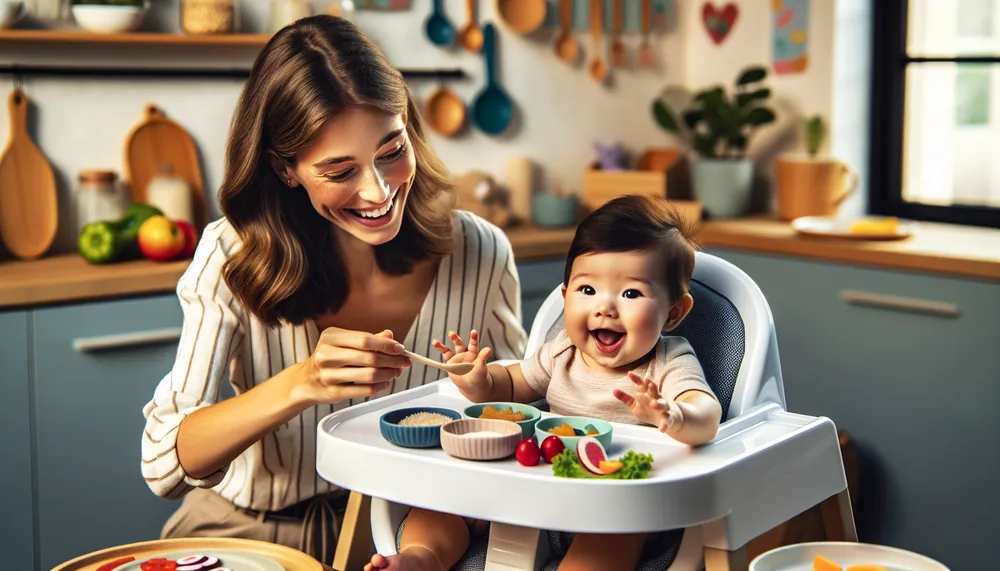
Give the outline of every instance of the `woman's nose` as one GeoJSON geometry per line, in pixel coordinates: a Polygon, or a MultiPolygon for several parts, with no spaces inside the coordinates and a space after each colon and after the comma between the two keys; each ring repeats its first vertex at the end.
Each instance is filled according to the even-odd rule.
{"type": "Polygon", "coordinates": [[[389,186],[376,168],[366,169],[366,173],[361,182],[359,196],[364,200],[376,204],[381,204],[390,197],[391,190],[389,186]]]}

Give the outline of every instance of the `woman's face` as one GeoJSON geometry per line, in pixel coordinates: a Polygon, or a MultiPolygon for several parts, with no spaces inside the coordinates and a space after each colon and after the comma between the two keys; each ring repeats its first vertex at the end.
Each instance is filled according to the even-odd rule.
{"type": "Polygon", "coordinates": [[[407,197],[416,172],[415,157],[401,116],[386,114],[360,107],[351,107],[330,118],[309,146],[300,153],[295,168],[284,168],[286,184],[291,178],[293,186],[304,186],[316,211],[343,231],[372,246],[386,243],[396,236],[400,228],[407,197]]]}

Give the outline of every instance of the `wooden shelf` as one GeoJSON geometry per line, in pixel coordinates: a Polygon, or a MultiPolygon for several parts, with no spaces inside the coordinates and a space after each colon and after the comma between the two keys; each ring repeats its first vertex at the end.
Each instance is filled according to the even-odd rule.
{"type": "Polygon", "coordinates": [[[0,42],[45,43],[54,43],[69,44],[76,43],[99,44],[126,44],[212,46],[238,46],[263,47],[272,36],[265,34],[237,34],[193,35],[165,32],[160,33],[150,32],[143,32],[112,34],[98,33],[81,30],[0,30],[0,42]]]}

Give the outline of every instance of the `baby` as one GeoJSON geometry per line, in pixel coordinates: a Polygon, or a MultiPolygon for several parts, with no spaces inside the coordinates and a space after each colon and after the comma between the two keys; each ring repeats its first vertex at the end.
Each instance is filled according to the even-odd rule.
{"type": "MultiPolygon", "coordinates": [[[[454,351],[439,341],[433,343],[448,362],[472,362],[476,366],[468,375],[449,375],[464,396],[473,402],[532,402],[545,397],[553,414],[592,417],[614,422],[651,425],[679,442],[699,446],[715,437],[721,420],[721,407],[706,380],[694,350],[684,338],[661,335],[673,329],[689,314],[694,301],[687,288],[694,268],[694,247],[677,216],[665,201],[631,194],[612,200],[588,216],[579,226],[567,257],[563,287],[565,327],[531,357],[514,365],[487,364],[490,348],[479,348],[478,332],[471,331],[468,346],[455,332],[450,333],[454,351]]],[[[391,569],[446,571],[462,557],[469,545],[468,521],[461,517],[413,507],[409,512],[402,535],[399,555],[388,557],[376,554],[364,570],[391,569]]],[[[636,568],[648,534],[577,534],[558,569],[623,570],[636,568]]]]}

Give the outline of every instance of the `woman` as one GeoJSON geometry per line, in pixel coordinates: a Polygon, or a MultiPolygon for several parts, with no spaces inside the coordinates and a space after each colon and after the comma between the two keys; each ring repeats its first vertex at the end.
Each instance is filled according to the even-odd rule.
{"type": "Polygon", "coordinates": [[[519,282],[509,242],[499,229],[468,213],[452,210],[452,193],[444,168],[426,143],[417,110],[401,75],[349,21],[318,15],[298,22],[277,33],[258,57],[238,103],[228,144],[220,201],[225,217],[207,226],[192,261],[176,288],[185,320],[176,360],[143,411],[147,421],[142,440],[142,472],[149,487],[160,497],[185,499],[163,528],[163,537],[220,536],[267,540],[298,548],[329,565],[336,545],[337,525],[349,495],[316,476],[315,432],[319,419],[342,407],[439,379],[441,374],[401,355],[403,347],[428,356],[437,352],[431,343],[453,331],[480,330],[499,358],[522,358],[526,335],[520,323],[519,282]],[[238,396],[220,401],[220,389],[227,378],[238,396]]]}

